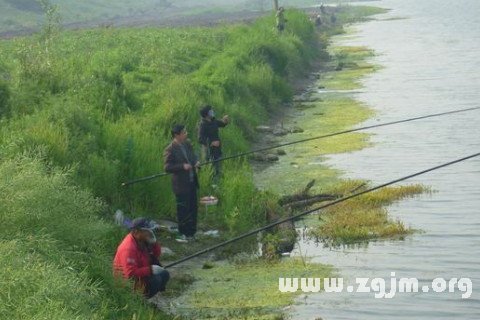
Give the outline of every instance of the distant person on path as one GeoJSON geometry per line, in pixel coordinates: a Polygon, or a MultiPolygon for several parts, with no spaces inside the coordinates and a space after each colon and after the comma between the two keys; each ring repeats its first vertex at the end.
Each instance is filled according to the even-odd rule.
{"type": "Polygon", "coordinates": [[[148,219],[142,218],[137,218],[132,221],[130,228],[130,232],[123,240],[117,249],[113,263],[114,275],[126,279],[130,279],[134,280],[134,288],[143,291],[146,297],[151,298],[157,293],[164,291],[167,283],[170,277],[168,271],[164,269],[160,263],[159,258],[161,254],[161,249],[160,245],[157,241],[154,232],[154,226],[148,219]]]}
{"type": "MultiPolygon", "coordinates": [[[[200,113],[201,118],[198,130],[198,138],[202,148],[202,160],[214,161],[220,159],[222,155],[221,142],[219,132],[219,128],[222,128],[228,125],[229,121],[228,115],[224,115],[220,121],[215,118],[215,113],[211,105],[206,105],[201,108],[200,113]]],[[[218,180],[220,175],[220,162],[213,162],[215,180],[218,180]]]]}
{"type": "Polygon", "coordinates": [[[169,173],[172,173],[172,186],[176,199],[178,228],[179,234],[176,240],[180,242],[194,241],[194,236],[197,230],[197,213],[198,209],[197,196],[197,191],[199,184],[196,170],[200,164],[197,157],[194,152],[191,143],[187,138],[188,134],[184,125],[175,125],[171,132],[173,140],[169,146],[164,150],[164,170],[169,173]]]}
{"type": "Polygon", "coordinates": [[[276,14],[276,25],[277,29],[279,32],[283,32],[285,28],[285,25],[287,21],[285,18],[284,13],[284,9],[283,7],[279,7],[276,14]]]}

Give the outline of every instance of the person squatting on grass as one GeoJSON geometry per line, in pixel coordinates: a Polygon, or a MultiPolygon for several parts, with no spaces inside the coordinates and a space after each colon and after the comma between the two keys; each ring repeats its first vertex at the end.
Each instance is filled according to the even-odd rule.
{"type": "Polygon", "coordinates": [[[172,173],[172,188],[176,198],[178,227],[179,235],[176,240],[179,242],[187,242],[190,240],[194,240],[194,236],[197,230],[197,213],[198,209],[197,196],[197,191],[199,184],[196,170],[198,169],[200,164],[197,157],[194,152],[191,142],[187,138],[188,134],[184,125],[175,125],[171,131],[173,140],[169,146],[164,150],[164,170],[169,173],[172,173]]]}
{"type": "Polygon", "coordinates": [[[144,295],[149,298],[160,292],[164,291],[167,283],[170,277],[169,272],[163,268],[159,260],[161,253],[161,249],[160,245],[157,241],[150,221],[144,218],[138,218],[133,220],[130,229],[130,233],[126,236],[118,247],[113,262],[113,269],[115,277],[121,277],[134,280],[134,289],[143,291],[144,295]]]}
{"type": "MultiPolygon", "coordinates": [[[[222,128],[228,125],[229,121],[228,115],[224,115],[220,121],[215,118],[215,113],[211,105],[206,105],[201,108],[200,113],[201,119],[198,128],[198,138],[202,151],[202,161],[205,160],[214,161],[220,159],[222,155],[221,144],[219,133],[219,128],[222,128]]],[[[220,173],[220,162],[213,162],[215,181],[218,180],[220,173]]]]}

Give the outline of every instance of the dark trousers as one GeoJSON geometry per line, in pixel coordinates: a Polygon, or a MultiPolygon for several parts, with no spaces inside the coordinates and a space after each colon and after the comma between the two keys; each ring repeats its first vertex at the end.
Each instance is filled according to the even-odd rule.
{"type": "MultiPolygon", "coordinates": [[[[214,161],[219,159],[222,157],[222,153],[221,148],[217,147],[210,147],[209,152],[209,159],[210,161],[214,161]]],[[[212,164],[214,171],[214,181],[217,182],[220,176],[221,162],[217,161],[212,163],[212,164]]]]}
{"type": "Polygon", "coordinates": [[[152,297],[159,292],[161,292],[165,291],[166,285],[170,278],[169,272],[167,270],[163,270],[162,272],[156,275],[152,275],[144,278],[145,286],[145,293],[148,298],[152,297]]]}
{"type": "Polygon", "coordinates": [[[197,230],[197,214],[198,208],[197,195],[197,191],[196,187],[192,184],[192,185],[187,193],[181,194],[176,194],[177,213],[178,229],[180,233],[186,236],[194,236],[197,230]]]}

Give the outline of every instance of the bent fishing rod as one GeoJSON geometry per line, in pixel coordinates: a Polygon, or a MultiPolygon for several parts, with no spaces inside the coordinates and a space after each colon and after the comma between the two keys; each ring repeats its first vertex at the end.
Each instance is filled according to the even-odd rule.
{"type": "MultiPolygon", "coordinates": [[[[432,114],[406,119],[388,122],[352,129],[327,134],[294,141],[257,149],[238,154],[220,158],[215,160],[211,160],[201,163],[200,167],[210,164],[236,158],[247,156],[258,152],[262,152],[278,148],[315,140],[327,138],[350,133],[361,131],[369,129],[387,126],[409,122],[430,118],[453,114],[476,110],[480,108],[480,107],[472,107],[470,108],[462,109],[432,114]]],[[[170,173],[164,172],[122,183],[122,186],[127,186],[165,176],[172,174],[170,173]]]]}
{"type": "Polygon", "coordinates": [[[287,218],[271,223],[225,241],[202,250],[171,263],[164,266],[164,268],[169,268],[192,259],[199,256],[245,238],[257,234],[257,233],[273,227],[283,223],[297,219],[312,213],[335,205],[360,196],[403,181],[455,164],[461,162],[480,156],[480,152],[455,160],[421,171],[388,182],[341,198],[324,205],[320,206],[287,218]]]}

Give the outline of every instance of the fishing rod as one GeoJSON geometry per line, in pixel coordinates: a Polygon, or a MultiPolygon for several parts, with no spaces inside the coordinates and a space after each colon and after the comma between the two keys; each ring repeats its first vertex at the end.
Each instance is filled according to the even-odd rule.
{"type": "Polygon", "coordinates": [[[335,205],[360,196],[377,190],[424,174],[461,162],[480,156],[480,152],[455,160],[421,171],[399,178],[363,191],[358,192],[323,205],[284,219],[271,223],[230,239],[197,252],[164,266],[166,268],[172,267],[206,253],[225,246],[232,243],[256,234],[260,232],[286,222],[294,220],[309,214],[335,205]]]}
{"type": "MultiPolygon", "coordinates": [[[[406,119],[388,122],[352,129],[337,132],[294,141],[257,149],[238,154],[220,158],[219,159],[207,161],[200,164],[200,167],[210,164],[227,160],[246,156],[254,153],[261,152],[292,145],[325,138],[356,132],[369,129],[392,125],[414,121],[430,118],[459,113],[480,109],[480,107],[472,107],[470,108],[462,109],[438,113],[432,114],[406,119]]],[[[164,172],[122,183],[122,186],[128,186],[137,183],[151,180],[160,177],[170,175],[171,173],[164,172]]]]}

